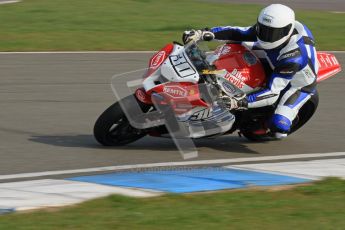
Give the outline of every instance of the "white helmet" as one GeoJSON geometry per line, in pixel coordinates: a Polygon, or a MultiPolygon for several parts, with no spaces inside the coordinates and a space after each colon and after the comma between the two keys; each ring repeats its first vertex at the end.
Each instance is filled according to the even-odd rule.
{"type": "Polygon", "coordinates": [[[295,15],[294,11],[290,8],[284,5],[280,4],[272,4],[261,10],[256,27],[256,32],[259,45],[264,49],[273,49],[281,45],[289,39],[294,29],[295,19],[295,15]]]}

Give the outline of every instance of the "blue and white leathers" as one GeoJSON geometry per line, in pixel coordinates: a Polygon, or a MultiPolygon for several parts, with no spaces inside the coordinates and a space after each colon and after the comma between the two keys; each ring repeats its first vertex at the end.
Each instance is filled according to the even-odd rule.
{"type": "Polygon", "coordinates": [[[306,26],[295,20],[295,28],[289,40],[277,48],[267,50],[260,47],[257,41],[255,26],[249,27],[217,27],[210,29],[215,35],[215,39],[220,40],[240,41],[245,46],[252,50],[259,58],[271,68],[272,72],[268,79],[266,88],[247,96],[248,104],[248,108],[254,108],[272,105],[277,102],[277,107],[271,121],[273,129],[277,132],[288,133],[294,120],[302,106],[307,102],[316,91],[316,82],[318,69],[317,58],[314,42],[314,38],[310,31],[306,26]]]}

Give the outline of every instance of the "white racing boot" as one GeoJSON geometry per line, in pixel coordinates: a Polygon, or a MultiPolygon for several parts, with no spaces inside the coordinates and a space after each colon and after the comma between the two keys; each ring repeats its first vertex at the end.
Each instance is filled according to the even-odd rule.
{"type": "Polygon", "coordinates": [[[281,133],[277,132],[275,134],[275,138],[279,139],[283,139],[287,137],[289,135],[285,133],[281,133]]]}

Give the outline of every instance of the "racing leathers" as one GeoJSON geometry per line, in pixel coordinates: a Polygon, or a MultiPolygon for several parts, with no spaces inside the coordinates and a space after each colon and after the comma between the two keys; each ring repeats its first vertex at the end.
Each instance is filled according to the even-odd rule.
{"type": "Polygon", "coordinates": [[[268,50],[260,48],[258,43],[255,29],[255,25],[251,27],[233,27],[229,26],[223,27],[213,27],[210,31],[214,33],[216,40],[227,40],[240,42],[255,53],[265,66],[269,66],[270,74],[265,88],[251,94],[247,95],[248,108],[254,108],[272,105],[277,102],[277,106],[270,122],[270,128],[272,132],[283,133],[289,133],[293,122],[302,106],[310,99],[313,94],[317,94],[316,87],[317,74],[318,70],[317,57],[315,48],[313,35],[307,27],[298,21],[295,21],[295,28],[290,38],[283,44],[276,48],[268,50]]]}

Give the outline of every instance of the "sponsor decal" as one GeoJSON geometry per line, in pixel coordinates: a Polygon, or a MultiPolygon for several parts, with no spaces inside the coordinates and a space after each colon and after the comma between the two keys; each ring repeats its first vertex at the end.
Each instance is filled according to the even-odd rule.
{"type": "Polygon", "coordinates": [[[287,53],[281,56],[280,59],[282,59],[294,57],[300,55],[300,51],[298,50],[299,49],[295,50],[289,53],[287,53]]]}
{"type": "Polygon", "coordinates": [[[260,96],[256,98],[256,101],[258,101],[270,98],[277,96],[279,94],[270,94],[268,95],[260,96]]]}
{"type": "Polygon", "coordinates": [[[231,74],[228,73],[225,77],[226,81],[227,80],[239,88],[242,89],[244,85],[244,83],[240,80],[235,77],[231,74]]]}
{"type": "Polygon", "coordinates": [[[187,96],[188,95],[187,90],[181,87],[177,86],[165,86],[163,90],[163,92],[167,94],[172,97],[177,98],[182,98],[187,96]]]}
{"type": "Polygon", "coordinates": [[[225,47],[224,45],[222,49],[221,50],[220,55],[225,55],[231,52],[231,48],[230,47],[225,45],[225,47]]]}
{"type": "Polygon", "coordinates": [[[224,70],[212,70],[204,69],[203,71],[202,69],[202,74],[220,74],[224,73],[224,70]]]}
{"type": "Polygon", "coordinates": [[[154,69],[161,65],[164,60],[165,60],[166,53],[165,51],[161,51],[159,52],[152,57],[150,64],[150,68],[153,68],[154,69]]]}
{"type": "Polygon", "coordinates": [[[206,109],[204,109],[196,112],[192,115],[191,116],[189,119],[192,121],[204,119],[208,118],[212,116],[212,113],[210,109],[208,108],[206,109]]]}
{"type": "Polygon", "coordinates": [[[228,82],[223,82],[222,85],[225,90],[226,91],[230,93],[230,94],[234,94],[236,91],[236,87],[228,82]]]}
{"type": "Polygon", "coordinates": [[[269,24],[271,24],[273,19],[273,17],[269,15],[264,15],[263,22],[265,22],[269,24]]]}
{"type": "Polygon", "coordinates": [[[327,64],[325,60],[324,56],[321,56],[320,60],[321,60],[323,64],[327,66],[327,64]]]}
{"type": "Polygon", "coordinates": [[[337,60],[333,55],[331,58],[333,62],[334,65],[338,65],[339,64],[337,60]]]}
{"type": "Polygon", "coordinates": [[[272,21],[272,19],[267,17],[263,18],[263,21],[269,23],[273,22],[272,21]]]}
{"type": "Polygon", "coordinates": [[[215,52],[215,54],[221,56],[221,55],[225,55],[231,52],[231,47],[226,45],[225,45],[218,47],[215,52]]]}
{"type": "Polygon", "coordinates": [[[144,103],[151,103],[151,102],[148,96],[144,91],[143,89],[137,89],[135,93],[136,98],[140,101],[144,103]]]}
{"type": "Polygon", "coordinates": [[[329,55],[327,55],[325,61],[326,59],[327,65],[327,67],[329,63],[329,66],[332,66],[332,63],[330,59],[329,55]]]}
{"type": "Polygon", "coordinates": [[[294,70],[284,69],[280,71],[280,74],[284,74],[289,75],[293,74],[295,71],[294,70]]]}
{"type": "Polygon", "coordinates": [[[247,79],[247,78],[243,76],[241,72],[236,69],[234,69],[231,73],[227,73],[224,78],[239,88],[242,89],[244,85],[244,81],[248,80],[247,79]]]}
{"type": "Polygon", "coordinates": [[[315,75],[308,69],[304,69],[306,70],[303,70],[304,75],[308,78],[315,78],[315,75]]]}
{"type": "Polygon", "coordinates": [[[286,126],[290,126],[289,125],[285,120],[280,120],[279,123],[286,126]]]}
{"type": "Polygon", "coordinates": [[[238,79],[242,81],[246,81],[247,79],[247,78],[243,76],[241,72],[236,69],[234,69],[231,73],[231,75],[238,79]]]}
{"type": "Polygon", "coordinates": [[[177,55],[173,55],[169,56],[170,61],[175,71],[179,77],[183,78],[187,77],[192,76],[197,73],[192,66],[187,60],[184,53],[177,55]]]}

